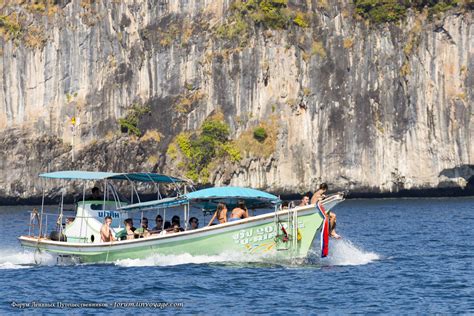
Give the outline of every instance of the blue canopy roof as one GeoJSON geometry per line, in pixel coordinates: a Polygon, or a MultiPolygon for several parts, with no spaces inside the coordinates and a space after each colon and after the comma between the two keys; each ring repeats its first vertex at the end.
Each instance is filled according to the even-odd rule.
{"type": "Polygon", "coordinates": [[[277,196],[261,191],[253,189],[240,187],[214,187],[211,188],[195,191],[176,197],[172,197],[129,205],[122,207],[121,210],[147,210],[174,207],[190,203],[192,206],[207,210],[215,209],[217,204],[222,202],[226,204],[228,208],[235,207],[241,199],[243,200],[248,208],[256,208],[267,207],[272,204],[276,204],[280,202],[280,200],[277,196]]]}
{"type": "Polygon", "coordinates": [[[261,191],[249,188],[239,187],[213,187],[188,193],[183,196],[195,205],[197,204],[206,209],[215,208],[216,204],[221,202],[226,204],[229,206],[236,206],[239,200],[243,200],[248,208],[256,208],[266,206],[280,202],[280,200],[277,196],[261,191]]]}
{"type": "Polygon", "coordinates": [[[77,171],[72,170],[68,171],[60,171],[40,174],[39,176],[45,178],[57,179],[76,180],[102,180],[106,179],[121,180],[126,180],[142,182],[172,183],[177,182],[185,182],[185,180],[165,175],[153,173],[123,173],[101,172],[81,171],[77,171]]]}
{"type": "Polygon", "coordinates": [[[167,208],[174,207],[186,204],[189,202],[187,200],[182,198],[183,197],[172,197],[170,198],[164,198],[159,200],[155,200],[127,205],[120,208],[122,210],[126,211],[131,210],[135,211],[140,210],[142,211],[147,210],[167,208]]]}

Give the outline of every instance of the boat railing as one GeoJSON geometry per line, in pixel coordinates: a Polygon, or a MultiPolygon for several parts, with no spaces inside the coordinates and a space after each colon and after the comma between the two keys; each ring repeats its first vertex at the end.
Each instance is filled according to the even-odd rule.
{"type": "MultiPolygon", "coordinates": [[[[43,212],[41,217],[40,213],[33,211],[28,212],[30,215],[28,224],[29,230],[27,235],[31,237],[48,238],[49,236],[48,234],[54,231],[58,232],[61,235],[68,224],[72,224],[72,222],[78,219],[97,219],[97,217],[91,216],[65,216],[64,214],[52,213],[43,212]],[[55,218],[54,222],[55,224],[55,230],[48,231],[48,224],[50,225],[51,221],[51,218],[55,218]],[[36,231],[39,234],[35,234],[36,231]]],[[[117,227],[121,229],[121,226],[117,227]]],[[[87,239],[85,236],[83,239],[87,239]]],[[[79,239],[82,237],[78,237],[79,239]]]]}
{"type": "Polygon", "coordinates": [[[298,210],[295,201],[289,201],[287,207],[277,208],[275,209],[274,222],[277,233],[275,240],[277,242],[276,251],[287,251],[291,252],[291,256],[296,253],[298,245],[298,210]],[[282,215],[280,211],[285,211],[282,215]]]}
{"type": "MultiPolygon", "coordinates": [[[[339,192],[329,195],[327,195],[322,201],[323,205],[326,204],[328,204],[335,201],[340,200],[346,195],[346,192],[339,192]]],[[[300,206],[301,200],[292,200],[288,201],[288,208],[294,208],[300,206]]]]}

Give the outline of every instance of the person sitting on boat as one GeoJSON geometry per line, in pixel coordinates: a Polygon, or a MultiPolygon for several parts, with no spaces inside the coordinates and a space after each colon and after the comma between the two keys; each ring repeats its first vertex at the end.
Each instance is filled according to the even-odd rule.
{"type": "Polygon", "coordinates": [[[228,212],[226,205],[223,203],[219,203],[217,206],[216,212],[215,212],[208,225],[209,226],[213,225],[214,220],[217,219],[219,223],[221,223],[222,224],[227,222],[227,210],[228,212]]]}
{"type": "Polygon", "coordinates": [[[180,222],[180,217],[176,215],[172,217],[171,222],[171,227],[173,227],[173,230],[176,225],[178,226],[180,231],[184,231],[185,230],[181,227],[180,222]]]}
{"type": "Polygon", "coordinates": [[[149,230],[148,229],[148,219],[145,217],[143,217],[141,221],[141,227],[135,230],[134,233],[138,238],[148,237],[150,234],[149,230]]]}
{"type": "MultiPolygon", "coordinates": [[[[328,189],[328,185],[326,183],[322,183],[312,197],[311,202],[311,204],[314,204],[325,199],[326,197],[325,193],[326,193],[328,189]]],[[[330,236],[337,239],[342,238],[337,234],[335,230],[336,226],[336,215],[334,212],[328,211],[327,214],[329,217],[329,224],[330,236]]]]}
{"type": "Polygon", "coordinates": [[[115,237],[113,235],[111,227],[110,229],[111,222],[112,224],[112,219],[110,216],[106,216],[104,220],[104,223],[101,228],[100,232],[102,241],[105,242],[115,241],[115,237]]]}
{"type": "Polygon", "coordinates": [[[125,228],[121,231],[119,232],[114,236],[119,240],[129,240],[134,239],[134,232],[135,228],[133,226],[133,220],[130,218],[129,218],[125,220],[124,221],[125,228]]]}
{"type": "Polygon", "coordinates": [[[163,229],[163,220],[162,216],[158,214],[155,219],[156,226],[152,229],[151,233],[160,233],[163,229]]]}
{"type": "Polygon", "coordinates": [[[67,217],[66,220],[66,226],[70,225],[74,222],[75,218],[73,217],[67,217]]]}
{"type": "Polygon", "coordinates": [[[232,210],[231,215],[229,221],[230,222],[238,220],[247,218],[249,217],[247,208],[244,201],[239,201],[237,207],[232,210]]]}
{"type": "Polygon", "coordinates": [[[309,195],[304,195],[299,205],[300,206],[305,206],[309,205],[310,200],[309,195]]]}
{"type": "Polygon", "coordinates": [[[189,229],[192,230],[194,230],[199,228],[199,222],[197,218],[195,217],[191,217],[189,221],[190,227],[189,229]]]}
{"type": "Polygon", "coordinates": [[[177,224],[174,224],[173,227],[170,232],[167,233],[178,233],[180,232],[182,228],[177,224]]]}

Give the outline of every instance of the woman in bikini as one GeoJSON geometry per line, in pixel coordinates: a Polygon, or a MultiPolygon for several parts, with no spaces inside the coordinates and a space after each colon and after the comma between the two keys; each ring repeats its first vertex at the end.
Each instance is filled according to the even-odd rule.
{"type": "Polygon", "coordinates": [[[248,209],[247,209],[244,201],[239,201],[237,207],[233,209],[230,217],[229,222],[247,218],[249,217],[248,213],[248,209]]]}
{"type": "Polygon", "coordinates": [[[211,226],[216,218],[221,224],[227,222],[227,210],[228,212],[226,205],[223,203],[219,203],[217,206],[216,212],[215,212],[208,225],[209,226],[211,226]]]}

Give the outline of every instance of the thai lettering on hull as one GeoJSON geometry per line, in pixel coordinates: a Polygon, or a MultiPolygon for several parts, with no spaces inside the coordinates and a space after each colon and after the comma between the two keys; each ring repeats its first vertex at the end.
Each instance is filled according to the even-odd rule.
{"type": "Polygon", "coordinates": [[[107,216],[109,216],[113,218],[118,218],[120,217],[120,213],[119,212],[111,211],[99,211],[98,213],[98,217],[103,218],[107,216]]]}
{"type": "MultiPolygon", "coordinates": [[[[274,224],[273,224],[262,227],[243,229],[237,233],[233,235],[233,239],[236,244],[244,245],[253,243],[262,242],[271,239],[273,240],[277,235],[278,233],[274,224]]],[[[304,224],[302,221],[298,221],[298,228],[304,228],[304,224]]],[[[288,231],[288,226],[286,222],[280,224],[288,231]]]]}

